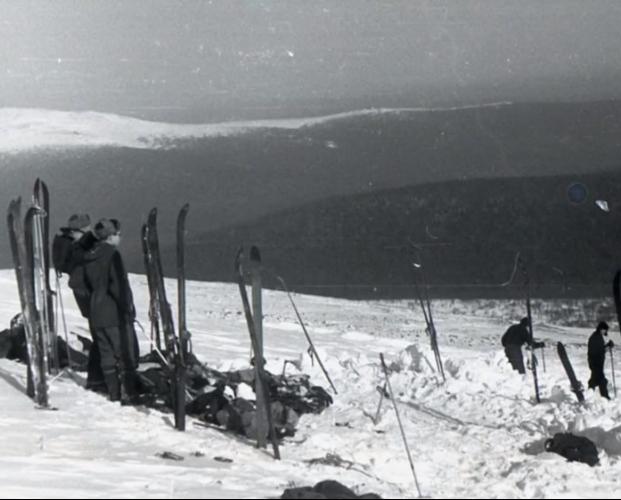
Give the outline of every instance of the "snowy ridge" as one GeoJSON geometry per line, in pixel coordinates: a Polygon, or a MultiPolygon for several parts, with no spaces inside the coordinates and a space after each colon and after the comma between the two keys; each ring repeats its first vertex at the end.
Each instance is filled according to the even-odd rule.
{"type": "Polygon", "coordinates": [[[171,142],[177,140],[239,135],[258,129],[288,129],[292,130],[315,126],[332,121],[371,115],[450,111],[483,107],[495,107],[511,105],[508,101],[477,106],[468,106],[448,108],[389,108],[367,109],[318,117],[287,119],[240,121],[206,124],[178,124],[148,121],[130,117],[112,114],[95,112],[74,112],[39,109],[11,108],[0,108],[0,152],[15,153],[41,148],[94,147],[113,146],[142,149],[164,149],[172,147],[171,142]]]}
{"type": "MultiPolygon", "coordinates": [[[[578,378],[585,382],[588,376],[585,343],[591,330],[545,325],[536,318],[537,336],[547,342],[547,372],[540,371],[542,404],[535,404],[531,375],[519,376],[508,365],[498,339],[512,318],[490,319],[481,301],[479,315],[471,315],[458,302],[433,304],[447,380],[443,385],[431,367],[433,359],[420,311],[407,302],[362,302],[296,295],[295,299],[322,358],[340,393],[324,414],[303,416],[296,437],[286,439],[281,448],[283,459],[280,463],[248,443],[190,420],[186,434],[173,430],[170,416],[151,410],[121,407],[83,389],[68,377],[61,377],[52,385],[51,402],[59,411],[42,413],[24,396],[25,366],[0,359],[0,468],[4,471],[2,496],[13,497],[232,498],[276,498],[290,485],[307,486],[324,479],[336,479],[362,493],[373,491],[387,498],[414,498],[416,494],[391,401],[384,401],[377,425],[371,421],[376,412],[383,378],[378,356],[382,351],[392,371],[391,381],[412,452],[423,495],[434,498],[616,498],[621,487],[621,400],[605,401],[589,390],[585,406],[579,406],[553,348],[557,340],[565,342],[578,378]],[[544,439],[568,431],[591,438],[599,448],[601,465],[593,468],[544,452],[544,439]],[[186,458],[183,462],[169,462],[155,456],[169,450],[186,458]],[[341,457],[343,463],[310,464],[329,455],[341,457]],[[224,457],[233,461],[225,464],[214,457],[224,457]]],[[[218,369],[248,367],[249,341],[235,284],[188,282],[188,324],[196,356],[218,369]]],[[[327,386],[317,363],[313,365],[306,354],[307,346],[285,294],[266,290],[264,298],[266,353],[269,371],[281,372],[284,360],[302,358],[302,369],[318,384],[327,386]]],[[[0,325],[6,325],[19,306],[12,271],[0,271],[0,325]]],[[[147,326],[147,289],[145,276],[131,276],[139,320],[147,326]]],[[[75,306],[69,288],[62,287],[70,331],[86,333],[86,325],[75,306]]],[[[170,303],[175,302],[175,282],[169,281],[170,303]]]]}

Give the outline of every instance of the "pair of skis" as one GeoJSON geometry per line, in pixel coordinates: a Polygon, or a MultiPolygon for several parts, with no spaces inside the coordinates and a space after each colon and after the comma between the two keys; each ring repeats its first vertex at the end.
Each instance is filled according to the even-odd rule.
{"type": "Polygon", "coordinates": [[[530,365],[533,376],[535,395],[537,403],[541,402],[537,367],[538,361],[535,352],[535,345],[533,329],[532,314],[531,299],[530,276],[526,265],[519,252],[516,255],[515,266],[522,274],[524,282],[526,307],[528,322],[528,343],[530,347],[530,365]]]}
{"type": "MultiPolygon", "coordinates": [[[[446,378],[438,342],[436,329],[432,313],[431,304],[428,287],[420,257],[413,264],[415,271],[420,273],[423,281],[422,288],[415,276],[414,282],[418,300],[423,313],[426,326],[426,330],[429,336],[432,352],[433,350],[437,370],[441,375],[444,382],[446,382],[446,378]]],[[[410,244],[416,251],[420,250],[410,240],[410,244]]]]}
{"type": "Polygon", "coordinates": [[[51,292],[49,284],[49,225],[47,218],[49,207],[49,198],[47,186],[37,178],[34,195],[34,204],[27,209],[25,217],[22,216],[22,207],[21,198],[13,199],[8,207],[7,220],[8,232],[18,288],[25,332],[28,356],[28,378],[27,395],[33,398],[40,408],[49,408],[49,403],[47,379],[50,367],[49,358],[54,359],[57,367],[57,352],[55,338],[50,327],[54,320],[51,304],[51,292]]]}
{"type": "Polygon", "coordinates": [[[58,354],[57,332],[54,311],[54,302],[50,282],[50,244],[49,240],[50,234],[49,226],[50,220],[50,202],[49,191],[45,182],[37,179],[34,186],[33,197],[33,205],[37,210],[33,220],[32,242],[33,266],[33,280],[35,284],[36,304],[41,314],[45,339],[46,351],[49,357],[49,368],[55,373],[60,372],[60,364],[58,354]]]}
{"type": "Polygon", "coordinates": [[[271,410],[271,400],[268,379],[264,368],[265,360],[263,351],[262,304],[261,256],[258,247],[252,246],[250,253],[250,272],[251,276],[253,309],[251,309],[246,287],[243,264],[243,247],[238,250],[234,263],[236,279],[239,289],[254,356],[253,362],[255,373],[256,419],[255,423],[257,438],[257,447],[266,448],[268,437],[271,442],[275,459],[280,459],[280,453],[271,410]]]}
{"type": "MultiPolygon", "coordinates": [[[[177,270],[178,292],[178,329],[176,334],[171,307],[167,299],[163,269],[161,259],[157,226],[157,208],[152,209],[149,214],[147,222],[142,228],[142,242],[150,299],[149,312],[152,328],[158,332],[156,341],[160,344],[159,327],[160,321],[164,336],[165,350],[164,359],[169,371],[171,390],[171,398],[174,412],[175,428],[181,431],[185,431],[186,379],[186,362],[189,355],[189,335],[186,324],[185,283],[185,223],[189,208],[187,204],[180,210],[177,220],[177,270]]],[[[156,345],[154,349],[161,350],[161,345],[156,345]]]]}
{"type": "MultiPolygon", "coordinates": [[[[618,323],[621,329],[621,269],[615,275],[613,281],[613,295],[615,306],[618,323]]],[[[612,345],[609,349],[610,354],[611,368],[613,384],[613,389],[616,398],[617,396],[616,380],[613,353],[613,349],[612,345]]]]}

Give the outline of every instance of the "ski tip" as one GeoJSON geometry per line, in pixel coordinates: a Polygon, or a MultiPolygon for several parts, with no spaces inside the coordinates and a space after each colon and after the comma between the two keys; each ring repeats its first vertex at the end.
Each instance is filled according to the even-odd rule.
{"type": "Polygon", "coordinates": [[[260,263],[261,261],[261,254],[259,248],[256,246],[252,246],[250,252],[250,260],[254,263],[260,263]]]}
{"type": "Polygon", "coordinates": [[[157,217],[157,213],[158,213],[157,207],[155,207],[151,209],[148,216],[150,220],[153,219],[154,219],[157,217]]]}
{"type": "Polygon", "coordinates": [[[234,264],[235,271],[239,273],[241,270],[242,266],[242,262],[244,251],[243,246],[240,246],[236,254],[234,264]]]}
{"type": "Polygon", "coordinates": [[[383,353],[379,353],[381,364],[384,370],[386,370],[387,369],[384,356],[383,353]]]}
{"type": "Polygon", "coordinates": [[[177,226],[178,230],[181,229],[185,230],[185,221],[188,214],[190,208],[190,204],[186,203],[180,210],[178,214],[177,221],[177,226]]]}

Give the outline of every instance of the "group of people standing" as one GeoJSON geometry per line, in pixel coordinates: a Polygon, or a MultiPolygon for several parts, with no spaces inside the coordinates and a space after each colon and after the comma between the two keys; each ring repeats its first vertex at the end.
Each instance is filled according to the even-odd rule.
{"type": "Polygon", "coordinates": [[[106,393],[112,401],[132,402],[136,395],[136,372],[139,357],[138,342],[134,328],[135,312],[132,292],[121,254],[118,249],[121,239],[121,226],[118,220],[105,218],[100,220],[92,227],[88,214],[77,214],[70,217],[67,224],[54,239],[52,251],[52,260],[57,273],[69,275],[68,284],[72,291],[82,316],[87,319],[92,337],[92,345],[89,353],[87,383],[87,388],[106,393]]]}
{"type": "MultiPolygon", "coordinates": [[[[606,322],[601,321],[590,337],[588,343],[588,363],[592,374],[587,385],[591,389],[598,388],[602,397],[609,399],[608,384],[604,371],[606,356],[606,350],[614,347],[613,341],[607,339],[609,327],[606,322]]],[[[525,317],[517,324],[510,326],[501,339],[507,357],[513,368],[521,374],[525,374],[525,369],[522,351],[522,347],[526,345],[533,349],[545,347],[544,342],[530,342],[529,319],[525,317]]]]}

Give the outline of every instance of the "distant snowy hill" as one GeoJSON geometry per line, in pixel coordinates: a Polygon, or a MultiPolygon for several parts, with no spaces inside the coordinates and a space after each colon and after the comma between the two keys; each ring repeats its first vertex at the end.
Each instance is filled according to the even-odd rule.
{"type": "MultiPolygon", "coordinates": [[[[238,135],[259,129],[286,129],[294,130],[324,124],[328,122],[373,115],[444,111],[475,108],[475,106],[467,106],[459,108],[440,108],[436,109],[416,108],[388,109],[369,109],[318,117],[294,119],[241,121],[207,124],[178,124],[147,121],[125,116],[94,112],[70,112],[40,109],[0,108],[0,153],[15,153],[42,148],[62,148],[114,146],[141,149],[165,149],[174,146],[173,141],[238,135]]],[[[495,107],[511,105],[507,102],[487,104],[481,107],[495,107]]]]}
{"type": "MultiPolygon", "coordinates": [[[[106,215],[123,220],[124,247],[134,272],[143,270],[138,230],[153,206],[160,208],[162,246],[173,245],[174,220],[179,207],[189,201],[188,233],[197,259],[188,265],[193,279],[231,279],[225,273],[211,274],[208,269],[230,270],[231,255],[240,243],[278,246],[276,253],[266,248],[266,259],[272,254],[283,273],[303,268],[305,274],[291,272],[291,281],[300,286],[316,284],[303,276],[320,277],[329,288],[338,285],[346,296],[355,296],[350,287],[362,284],[385,290],[408,283],[407,262],[394,251],[412,237],[420,243],[443,243],[427,278],[441,285],[469,285],[502,282],[515,250],[522,250],[546,266],[541,279],[559,290],[564,276],[583,285],[608,286],[609,274],[616,269],[614,252],[621,234],[615,230],[621,156],[621,102],[587,103],[504,103],[458,108],[365,110],[322,117],[197,125],[161,124],[107,114],[5,109],[0,112],[0,204],[20,195],[29,200],[35,177],[42,177],[51,188],[51,227],[60,227],[73,212],[86,211],[95,219],[106,215]],[[581,205],[572,203],[566,195],[570,184],[583,182],[587,196],[581,205]],[[611,212],[607,218],[593,203],[599,197],[609,200],[611,212]],[[300,267],[295,249],[313,246],[300,267]],[[558,244],[558,234],[573,235],[576,245],[564,240],[563,250],[558,244]],[[453,228],[462,229],[460,239],[449,237],[453,228]],[[527,228],[507,235],[512,227],[527,228]]],[[[0,265],[10,265],[5,231],[0,231],[0,265]]]]}

